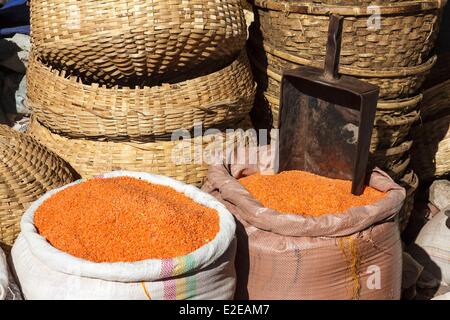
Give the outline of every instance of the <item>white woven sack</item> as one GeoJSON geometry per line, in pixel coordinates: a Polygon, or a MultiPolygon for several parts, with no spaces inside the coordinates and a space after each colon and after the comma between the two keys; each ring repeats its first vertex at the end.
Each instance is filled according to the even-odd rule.
{"type": "Polygon", "coordinates": [[[4,253],[0,247],[0,300],[5,300],[8,288],[8,270],[7,266],[6,257],[4,253]]]}
{"type": "Polygon", "coordinates": [[[440,280],[450,286],[450,217],[445,216],[446,211],[450,211],[450,206],[446,209],[441,211],[428,222],[421,231],[416,239],[415,244],[426,252],[427,257],[419,261],[435,275],[440,280]],[[438,267],[439,271],[436,270],[438,267]]]}
{"type": "Polygon", "coordinates": [[[161,185],[169,186],[191,198],[198,203],[218,211],[220,222],[220,231],[212,241],[188,255],[171,259],[150,259],[142,261],[125,263],[97,263],[74,257],[51,246],[37,231],[33,223],[35,211],[43,202],[54,194],[80,181],[49,192],[34,203],[24,215],[21,222],[21,233],[12,250],[13,264],[26,299],[186,299],[233,299],[236,281],[234,262],[236,250],[234,218],[228,210],[214,198],[194,187],[167,177],[144,173],[136,173],[124,171],[117,171],[100,176],[104,178],[130,176],[161,185]]]}

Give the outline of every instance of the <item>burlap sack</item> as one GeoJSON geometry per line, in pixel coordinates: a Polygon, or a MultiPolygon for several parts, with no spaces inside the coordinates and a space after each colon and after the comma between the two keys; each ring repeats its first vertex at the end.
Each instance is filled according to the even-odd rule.
{"type": "Polygon", "coordinates": [[[281,214],[265,207],[251,196],[237,179],[259,172],[271,172],[274,161],[266,147],[255,150],[258,155],[258,165],[239,164],[233,165],[224,164],[211,166],[203,190],[212,194],[232,212],[239,222],[237,227],[238,249],[236,260],[236,267],[238,278],[236,299],[399,299],[401,294],[402,266],[402,251],[398,225],[396,217],[405,199],[405,191],[380,170],[374,170],[370,180],[370,186],[387,193],[385,198],[370,206],[352,208],[342,214],[329,214],[317,217],[281,214]]]}

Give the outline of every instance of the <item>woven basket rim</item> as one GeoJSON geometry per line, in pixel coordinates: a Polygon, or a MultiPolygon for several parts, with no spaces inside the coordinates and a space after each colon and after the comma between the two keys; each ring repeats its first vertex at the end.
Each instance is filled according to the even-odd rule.
{"type": "Polygon", "coordinates": [[[423,99],[423,94],[418,94],[418,95],[411,97],[399,99],[391,100],[379,100],[378,103],[377,109],[386,110],[400,109],[417,106],[423,99]]]}
{"type": "MultiPolygon", "coordinates": [[[[288,15],[290,13],[295,13],[317,15],[323,15],[338,14],[344,16],[370,16],[374,13],[370,6],[333,5],[316,3],[298,3],[293,1],[279,0],[250,0],[255,6],[265,9],[284,12],[288,15]]],[[[442,9],[448,0],[424,0],[422,1],[412,1],[389,4],[390,5],[377,5],[377,8],[382,15],[396,15],[421,12],[442,9]]]]}
{"type": "MultiPolygon", "coordinates": [[[[437,60],[437,55],[434,55],[425,62],[419,65],[411,67],[401,67],[385,69],[371,69],[340,66],[338,71],[342,74],[353,76],[379,78],[393,78],[410,76],[424,73],[430,70],[435,64],[437,60]]],[[[323,63],[321,62],[311,61],[282,51],[271,47],[268,43],[263,43],[263,47],[266,53],[268,53],[278,58],[292,63],[299,64],[299,66],[303,65],[315,67],[323,69],[323,63]]],[[[249,57],[252,63],[260,69],[264,69],[254,55],[250,54],[249,57]]],[[[271,69],[272,77],[274,73],[279,74],[271,69]]],[[[250,42],[254,42],[254,40],[250,40],[250,42]]],[[[269,70],[268,66],[266,70],[269,70]]]]}
{"type": "Polygon", "coordinates": [[[402,143],[398,146],[386,149],[378,150],[374,151],[374,156],[392,156],[401,154],[406,152],[410,150],[413,144],[413,141],[409,140],[411,141],[406,141],[402,143]]]}
{"type": "Polygon", "coordinates": [[[385,123],[382,122],[382,120],[386,121],[386,116],[382,116],[379,120],[376,120],[375,125],[375,126],[380,127],[387,127],[402,126],[406,126],[410,127],[415,123],[420,120],[420,113],[417,109],[405,115],[399,116],[393,116],[389,117],[390,121],[385,123]]]}
{"type": "Polygon", "coordinates": [[[418,175],[412,170],[408,172],[400,179],[400,184],[404,185],[405,188],[407,188],[407,192],[409,191],[412,193],[417,190],[418,187],[420,182],[418,175]]]}
{"type": "Polygon", "coordinates": [[[81,137],[121,139],[135,138],[145,140],[151,138],[168,139],[174,131],[181,128],[191,130],[200,122],[205,128],[228,126],[239,120],[249,112],[253,104],[256,87],[245,48],[236,60],[223,69],[207,75],[178,83],[159,86],[136,88],[117,87],[113,88],[96,84],[88,85],[75,76],[64,76],[64,70],[55,69],[41,62],[37,56],[30,60],[27,76],[29,86],[27,94],[27,101],[40,121],[56,133],[72,137],[81,137]]]}
{"type": "MultiPolygon", "coordinates": [[[[379,100],[378,102],[377,109],[386,110],[400,109],[404,108],[413,107],[417,105],[422,101],[423,96],[424,95],[420,94],[413,97],[400,99],[390,100],[379,100]]],[[[268,101],[277,105],[279,105],[279,99],[275,97],[274,97],[269,93],[268,92],[264,92],[263,94],[268,101]]]]}
{"type": "Polygon", "coordinates": [[[58,77],[60,81],[75,83],[83,86],[83,88],[99,88],[107,90],[113,90],[119,92],[127,90],[146,91],[156,89],[154,88],[171,90],[175,86],[189,86],[193,82],[201,81],[202,78],[207,78],[213,75],[219,75],[233,68],[242,61],[241,56],[247,53],[245,47],[229,64],[218,70],[208,74],[175,83],[163,83],[153,86],[149,86],[145,85],[141,87],[137,86],[130,87],[115,85],[111,87],[96,82],[86,83],[83,82],[80,77],[71,74],[67,75],[66,70],[62,70],[53,67],[43,62],[37,55],[31,54],[30,59],[33,63],[40,65],[45,72],[50,73],[54,76],[58,77]]]}

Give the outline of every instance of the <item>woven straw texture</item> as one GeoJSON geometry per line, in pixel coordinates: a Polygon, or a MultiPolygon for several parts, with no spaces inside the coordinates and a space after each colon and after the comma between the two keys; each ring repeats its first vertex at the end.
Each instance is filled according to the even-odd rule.
{"type": "Polygon", "coordinates": [[[13,243],[20,231],[20,220],[24,212],[28,207],[32,203],[49,190],[56,188],[73,181],[75,177],[74,176],[66,163],[42,146],[29,136],[19,133],[5,126],[0,125],[0,242],[1,247],[8,250],[13,243]]]}
{"type": "MultiPolygon", "coordinates": [[[[436,62],[436,56],[433,56],[424,63],[420,65],[412,67],[400,67],[381,70],[372,68],[358,68],[341,66],[339,72],[343,74],[356,77],[362,80],[380,87],[380,93],[379,97],[382,99],[395,99],[405,97],[409,97],[417,93],[431,69],[436,62]]],[[[276,49],[266,43],[262,44],[256,43],[254,38],[252,43],[249,47],[249,51],[254,75],[260,90],[266,90],[273,96],[278,96],[280,88],[281,76],[283,70],[297,68],[302,65],[306,65],[321,68],[323,68],[323,62],[317,61],[309,61],[276,49]]]]}
{"type": "Polygon", "coordinates": [[[45,1],[31,1],[31,10],[32,40],[37,52],[41,58],[74,70],[89,73],[105,82],[128,83],[139,83],[147,78],[158,82],[183,72],[191,70],[205,62],[215,63],[238,53],[244,45],[247,33],[243,10],[239,0],[155,0],[151,1],[141,0],[87,0],[83,1],[65,0],[49,0],[45,1]]]}
{"type": "Polygon", "coordinates": [[[372,150],[390,148],[397,146],[407,140],[409,136],[411,128],[420,118],[420,114],[418,107],[422,99],[422,94],[414,97],[405,99],[385,101],[380,100],[378,103],[372,138],[372,150]]]}
{"type": "Polygon", "coordinates": [[[403,206],[399,213],[399,223],[400,231],[404,231],[408,224],[412,211],[414,207],[414,202],[416,192],[419,185],[419,179],[417,175],[411,170],[410,170],[399,180],[398,184],[406,189],[406,198],[403,206]]]}
{"type": "Polygon", "coordinates": [[[341,66],[351,66],[361,68],[383,68],[416,66],[426,62],[436,40],[440,21],[442,1],[419,1],[400,3],[396,5],[378,6],[382,18],[377,20],[372,16],[375,12],[367,8],[358,6],[337,6],[306,3],[295,1],[254,0],[258,14],[257,25],[262,35],[273,47],[310,61],[324,61],[328,32],[329,16],[332,12],[345,16],[342,43],[342,49],[340,61],[341,66]],[[374,23],[379,22],[379,27],[374,23]]]}
{"type": "Polygon", "coordinates": [[[74,77],[68,77],[62,72],[52,70],[36,59],[31,59],[27,75],[28,84],[28,102],[40,122],[55,132],[72,137],[107,137],[111,138],[126,137],[160,136],[170,134],[180,128],[191,129],[196,122],[201,122],[206,127],[223,127],[244,118],[249,112],[254,102],[255,86],[245,49],[238,59],[224,69],[208,75],[171,85],[167,84],[153,87],[135,88],[107,88],[103,86],[83,84],[74,77]]]}
{"type": "Polygon", "coordinates": [[[414,146],[412,151],[413,159],[413,168],[419,176],[421,180],[428,180],[433,178],[450,174],[450,80],[447,81],[424,92],[424,99],[422,105],[422,123],[412,129],[412,133],[414,141],[414,146]]]}
{"type": "Polygon", "coordinates": [[[377,167],[381,169],[387,173],[393,180],[398,181],[404,176],[407,171],[409,165],[411,161],[410,152],[412,145],[412,141],[406,141],[398,146],[386,149],[381,149],[370,152],[369,159],[369,166],[373,167],[377,167]]]}
{"type": "Polygon", "coordinates": [[[28,132],[34,138],[66,160],[83,178],[89,178],[106,172],[118,170],[125,170],[154,173],[171,177],[189,184],[201,186],[206,175],[209,162],[216,151],[219,152],[224,145],[228,146],[236,141],[237,144],[244,143],[244,135],[239,132],[223,134],[213,134],[191,138],[186,138],[181,141],[154,141],[150,142],[122,141],[105,141],[69,138],[58,135],[52,132],[33,119],[28,132]]]}

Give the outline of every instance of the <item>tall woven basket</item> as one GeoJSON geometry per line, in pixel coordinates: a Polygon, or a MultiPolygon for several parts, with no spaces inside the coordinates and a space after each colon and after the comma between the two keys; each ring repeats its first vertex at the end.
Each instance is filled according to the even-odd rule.
{"type": "Polygon", "coordinates": [[[410,135],[411,127],[419,121],[420,115],[419,105],[422,100],[422,94],[409,98],[384,101],[382,100],[378,101],[377,109],[372,138],[372,142],[371,146],[372,150],[376,150],[390,148],[397,146],[409,139],[410,139],[410,135]]]}
{"type": "MultiPolygon", "coordinates": [[[[341,66],[339,72],[342,74],[356,77],[363,81],[376,85],[380,88],[380,99],[392,99],[405,98],[417,94],[425,79],[436,62],[436,56],[433,56],[420,65],[408,67],[395,67],[379,69],[372,67],[361,68],[350,66],[341,66]]],[[[279,95],[281,78],[283,70],[292,69],[304,65],[311,66],[323,69],[323,62],[319,61],[310,61],[274,48],[265,42],[263,44],[259,42],[257,38],[251,38],[250,43],[248,47],[255,78],[258,83],[260,90],[265,90],[275,97],[279,95]]]]}
{"type": "Polygon", "coordinates": [[[110,88],[96,84],[84,84],[77,78],[46,66],[35,55],[30,61],[27,74],[28,98],[29,105],[40,122],[57,133],[71,137],[141,138],[150,136],[157,137],[170,135],[174,130],[182,128],[191,130],[195,124],[201,122],[203,126],[220,128],[228,126],[244,118],[252,108],[256,89],[246,51],[244,49],[237,59],[224,68],[216,72],[190,80],[172,84],[165,84],[158,86],[139,88],[114,87],[110,88]]]}
{"type": "Polygon", "coordinates": [[[250,35],[265,39],[274,48],[309,61],[324,61],[330,14],[338,14],[345,17],[344,24],[340,62],[341,66],[360,68],[371,68],[380,69],[417,66],[426,62],[437,37],[441,13],[445,1],[433,0],[403,2],[395,2],[373,8],[369,6],[355,5],[345,5],[327,4],[328,0],[321,3],[286,0],[253,0],[256,7],[257,14],[255,34],[250,35]],[[377,20],[376,15],[382,17],[377,20]]]}
{"type": "Polygon", "coordinates": [[[70,138],[64,137],[52,132],[33,118],[28,133],[34,138],[66,160],[83,178],[89,178],[107,172],[117,170],[124,170],[148,172],[168,176],[186,183],[201,186],[206,175],[208,166],[215,156],[220,156],[220,152],[247,141],[243,131],[222,132],[216,130],[208,134],[192,137],[188,131],[180,131],[178,137],[183,137],[182,141],[176,140],[158,141],[108,141],[70,138]]]}
{"type": "Polygon", "coordinates": [[[422,117],[421,122],[413,128],[412,132],[414,143],[412,152],[413,160],[413,167],[419,176],[421,180],[429,180],[435,177],[445,176],[450,175],[450,80],[429,89],[424,92],[424,99],[421,105],[422,117]]]}
{"type": "Polygon", "coordinates": [[[0,240],[0,244],[3,249],[9,250],[20,231],[20,220],[24,212],[29,205],[49,190],[62,186],[73,181],[75,177],[70,168],[64,161],[28,136],[17,132],[3,125],[0,125],[0,240]]]}
{"type": "Polygon", "coordinates": [[[369,159],[369,167],[377,167],[388,173],[393,180],[398,181],[405,175],[407,171],[411,161],[410,150],[412,145],[412,141],[405,141],[398,146],[386,149],[381,149],[375,150],[370,152],[369,159]]]}
{"type": "Polygon", "coordinates": [[[247,33],[244,15],[240,0],[155,0],[151,1],[141,0],[86,0],[82,1],[66,0],[49,0],[45,1],[31,1],[31,11],[32,41],[38,55],[48,62],[61,65],[66,69],[77,70],[83,73],[92,75],[93,79],[106,84],[119,84],[140,83],[149,79],[155,84],[206,63],[217,64],[237,54],[244,45],[247,33]]]}

